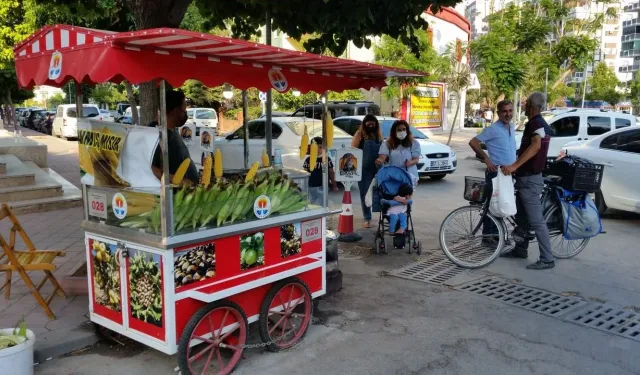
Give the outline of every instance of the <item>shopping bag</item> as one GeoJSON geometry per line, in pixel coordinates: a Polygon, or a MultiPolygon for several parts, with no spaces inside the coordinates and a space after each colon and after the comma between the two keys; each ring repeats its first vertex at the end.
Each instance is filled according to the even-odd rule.
{"type": "Polygon", "coordinates": [[[371,183],[369,187],[365,196],[365,205],[368,207],[372,207],[373,201],[373,191],[375,183],[375,178],[371,183]]]}
{"type": "Polygon", "coordinates": [[[602,223],[597,209],[593,201],[590,196],[581,192],[574,192],[563,189],[556,192],[561,205],[563,220],[563,237],[568,240],[579,240],[594,237],[602,232],[602,223]]]}
{"type": "Polygon", "coordinates": [[[499,169],[496,177],[492,179],[493,190],[490,202],[489,210],[493,216],[502,218],[515,215],[517,211],[514,186],[513,180],[511,176],[504,175],[500,169],[499,169]]]}

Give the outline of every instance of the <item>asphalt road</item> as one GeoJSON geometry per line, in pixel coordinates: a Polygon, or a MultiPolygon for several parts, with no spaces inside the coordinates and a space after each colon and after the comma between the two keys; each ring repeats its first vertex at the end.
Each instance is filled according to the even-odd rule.
{"type": "MultiPolygon", "coordinates": [[[[417,258],[397,250],[388,256],[361,256],[344,253],[340,265],[344,273],[344,290],[321,301],[318,307],[320,320],[312,326],[301,344],[288,352],[275,354],[253,349],[246,352],[235,373],[240,374],[480,374],[621,374],[640,374],[640,342],[583,327],[447,287],[410,281],[384,275],[384,271],[412,262],[417,258]]],[[[603,220],[607,233],[595,238],[581,254],[571,260],[559,260],[555,269],[542,271],[525,270],[526,260],[499,259],[483,270],[464,272],[469,279],[491,274],[519,280],[522,284],[568,295],[578,295],[589,301],[607,302],[632,308],[640,306],[639,247],[635,244],[640,216],[614,212],[603,220]]],[[[176,358],[138,345],[111,346],[103,344],[76,355],[52,360],[36,367],[36,375],[82,374],[175,374],[176,358]]],[[[422,180],[415,195],[414,223],[426,252],[439,252],[437,233],[441,222],[448,212],[466,203],[462,197],[464,175],[482,176],[482,165],[472,158],[464,140],[456,140],[453,145],[458,151],[459,170],[441,181],[422,180]]],[[[530,249],[530,263],[536,259],[537,250],[534,243],[530,249]]],[[[339,206],[341,195],[333,195],[331,201],[339,206]]],[[[254,329],[250,337],[255,341],[258,336],[254,329]]],[[[368,240],[372,231],[362,231],[368,240]]],[[[362,227],[358,219],[355,226],[362,227]]]]}

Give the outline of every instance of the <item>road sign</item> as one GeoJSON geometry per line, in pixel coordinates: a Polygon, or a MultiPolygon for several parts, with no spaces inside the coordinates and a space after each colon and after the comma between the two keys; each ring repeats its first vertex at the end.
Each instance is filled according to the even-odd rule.
{"type": "Polygon", "coordinates": [[[259,97],[260,101],[264,103],[265,101],[266,103],[267,97],[267,93],[265,92],[259,92],[259,97]]]}

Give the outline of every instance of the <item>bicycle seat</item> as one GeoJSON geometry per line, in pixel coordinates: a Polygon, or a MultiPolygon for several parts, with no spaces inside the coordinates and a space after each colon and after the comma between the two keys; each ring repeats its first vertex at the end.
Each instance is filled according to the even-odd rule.
{"type": "Polygon", "coordinates": [[[543,178],[545,184],[556,184],[561,182],[562,178],[562,177],[559,176],[549,175],[543,178]]]}

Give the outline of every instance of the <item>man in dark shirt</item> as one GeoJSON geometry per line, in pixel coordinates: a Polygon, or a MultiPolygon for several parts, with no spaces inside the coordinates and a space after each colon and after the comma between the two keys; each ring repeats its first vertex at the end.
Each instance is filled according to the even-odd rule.
{"type": "Polygon", "coordinates": [[[545,167],[549,142],[549,136],[545,134],[546,122],[540,114],[545,103],[546,99],[544,94],[535,91],[526,101],[525,112],[529,120],[525,126],[520,148],[518,152],[518,158],[514,164],[502,167],[503,173],[507,175],[515,174],[517,194],[517,213],[515,218],[517,227],[514,231],[515,247],[502,256],[527,259],[529,241],[527,228],[530,226],[534,231],[539,244],[540,256],[538,261],[526,267],[537,270],[553,268],[555,265],[547,226],[543,216],[542,207],[540,199],[544,184],[542,173],[545,167]]]}
{"type": "MultiPolygon", "coordinates": [[[[185,124],[188,118],[186,108],[185,96],[183,92],[172,90],[166,92],[166,104],[168,144],[169,168],[169,172],[171,179],[185,158],[190,160],[190,154],[188,149],[184,143],[180,134],[178,128],[185,124]]],[[[155,175],[160,179],[162,175],[162,152],[159,144],[155,151],[152,164],[152,168],[155,175]]],[[[191,161],[183,182],[190,182],[195,185],[199,183],[199,178],[198,171],[193,161],[191,161]]]]}

